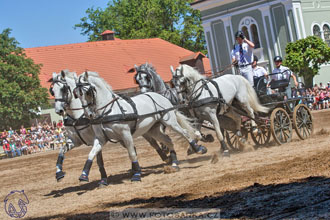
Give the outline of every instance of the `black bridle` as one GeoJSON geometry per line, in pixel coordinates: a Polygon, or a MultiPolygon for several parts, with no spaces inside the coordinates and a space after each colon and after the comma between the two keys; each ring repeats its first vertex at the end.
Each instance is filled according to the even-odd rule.
{"type": "Polygon", "coordinates": [[[151,82],[152,78],[153,78],[151,74],[147,71],[139,69],[138,68],[136,75],[134,77],[136,84],[138,84],[141,90],[141,88],[146,88],[152,91],[154,91],[153,84],[151,82]],[[146,74],[146,79],[148,83],[148,84],[141,85],[140,81],[138,80],[142,78],[141,74],[146,74]]]}
{"type": "Polygon", "coordinates": [[[55,96],[53,89],[54,84],[63,84],[63,87],[61,88],[62,96],[61,98],[55,98],[55,102],[63,102],[66,104],[64,105],[69,105],[69,99],[68,101],[69,93],[69,92],[72,93],[70,88],[66,81],[61,80],[57,79],[56,79],[54,80],[53,80],[51,85],[49,89],[50,94],[53,96],[55,96]]]}
{"type": "Polygon", "coordinates": [[[82,103],[82,108],[84,108],[84,109],[88,107],[96,104],[96,98],[95,96],[96,90],[94,86],[87,82],[81,82],[81,78],[80,76],[77,84],[76,82],[76,87],[73,91],[74,97],[77,98],[78,98],[78,91],[81,97],[83,94],[83,89],[84,91],[85,87],[89,87],[88,88],[86,91],[86,95],[90,96],[92,97],[92,101],[87,103],[88,104],[84,105],[82,103]]]}

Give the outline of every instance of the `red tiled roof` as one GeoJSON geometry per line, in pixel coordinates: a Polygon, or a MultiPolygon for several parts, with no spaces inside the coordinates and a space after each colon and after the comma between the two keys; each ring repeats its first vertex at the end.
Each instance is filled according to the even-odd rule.
{"type": "MultiPolygon", "coordinates": [[[[113,40],[79,43],[53,46],[30,48],[26,48],[25,52],[27,56],[33,59],[36,64],[43,64],[40,73],[40,78],[42,87],[49,88],[50,84],[48,81],[52,76],[53,72],[59,72],[64,69],[77,72],[78,75],[87,70],[98,72],[102,78],[103,78],[112,86],[114,90],[120,90],[137,87],[133,80],[134,73],[127,72],[136,65],[140,65],[146,62],[150,63],[156,68],[157,72],[162,78],[166,82],[170,80],[172,76],[170,70],[171,64],[175,69],[179,64],[180,58],[191,54],[192,52],[161,39],[157,38],[151,39],[125,40],[117,41],[113,40]]],[[[208,59],[203,58],[205,70],[210,70],[210,65],[208,59]]]]}

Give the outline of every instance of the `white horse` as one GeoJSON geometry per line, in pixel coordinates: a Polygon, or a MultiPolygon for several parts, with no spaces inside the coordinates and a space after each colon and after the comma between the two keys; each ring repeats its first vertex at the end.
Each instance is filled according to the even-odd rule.
{"type": "MultiPolygon", "coordinates": [[[[84,111],[81,103],[79,99],[74,97],[72,92],[75,87],[75,82],[73,76],[76,73],[69,72],[66,70],[61,72],[61,74],[53,73],[53,77],[48,81],[52,82],[52,87],[50,88],[50,92],[55,98],[55,112],[63,117],[65,114],[64,123],[68,136],[67,144],[60,148],[59,154],[56,165],[57,170],[56,175],[57,182],[58,181],[65,177],[65,172],[63,172],[63,168],[64,154],[70,150],[74,147],[78,147],[84,144],[87,145],[92,145],[94,141],[94,132],[90,124],[90,120],[84,116],[84,111]],[[68,143],[68,142],[73,141],[73,146],[68,143]]],[[[107,185],[107,175],[104,166],[102,154],[101,150],[97,155],[97,162],[101,176],[101,180],[98,185],[107,185]]]]}
{"type": "Polygon", "coordinates": [[[132,163],[132,181],[141,181],[141,172],[134,145],[133,138],[147,134],[152,136],[156,140],[166,145],[170,150],[170,155],[173,167],[178,169],[178,163],[171,139],[161,131],[160,126],[162,124],[172,129],[185,138],[190,144],[195,151],[205,151],[204,146],[198,146],[193,139],[189,136],[187,131],[179,126],[176,118],[181,116],[176,114],[176,110],[167,98],[157,93],[147,93],[138,95],[131,98],[125,99],[115,94],[107,83],[94,72],[85,72],[76,79],[76,87],[74,93],[81,101],[85,110],[85,114],[93,120],[93,128],[96,135],[93,148],[89,155],[80,178],[88,180],[88,173],[95,155],[101,150],[101,146],[105,144],[107,140],[112,139],[119,141],[128,151],[130,159],[132,163]]]}
{"type": "MultiPolygon", "coordinates": [[[[172,82],[179,91],[177,92],[184,94],[196,117],[202,120],[206,120],[212,123],[215,129],[217,137],[221,144],[221,149],[223,152],[224,156],[229,156],[229,153],[221,131],[218,115],[225,114],[236,122],[237,127],[237,135],[242,137],[240,130],[241,119],[240,114],[233,110],[232,104],[234,104],[245,111],[250,118],[255,119],[254,112],[268,112],[268,108],[261,106],[254,90],[247,80],[243,77],[238,75],[225,75],[212,79],[208,79],[204,76],[200,74],[197,70],[190,66],[185,64],[181,65],[174,71],[171,65],[171,70],[173,77],[172,82]]],[[[256,123],[253,119],[251,123],[254,132],[258,132],[256,127],[256,123]]]]}

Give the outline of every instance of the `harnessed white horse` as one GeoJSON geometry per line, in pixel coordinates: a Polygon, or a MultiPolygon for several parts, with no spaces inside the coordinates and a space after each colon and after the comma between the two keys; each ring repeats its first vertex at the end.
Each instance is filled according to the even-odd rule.
{"type": "MultiPolygon", "coordinates": [[[[243,77],[238,75],[225,75],[212,79],[208,79],[204,76],[200,74],[197,70],[190,66],[185,64],[181,65],[174,71],[171,65],[171,69],[173,77],[172,82],[179,91],[180,94],[185,96],[196,117],[202,120],[206,120],[212,123],[216,132],[217,137],[221,144],[221,149],[225,156],[229,156],[229,153],[221,131],[218,115],[225,114],[236,122],[237,134],[241,136],[240,128],[241,120],[240,114],[233,110],[232,105],[233,104],[237,105],[247,113],[250,118],[254,119],[254,111],[259,112],[268,112],[268,108],[261,106],[254,90],[247,80],[243,77]]],[[[255,120],[251,120],[251,124],[257,132],[255,120]]]]}
{"type": "MultiPolygon", "coordinates": [[[[62,116],[66,115],[65,116],[64,123],[67,133],[69,140],[73,141],[73,146],[69,146],[68,143],[60,148],[59,154],[56,165],[57,170],[56,175],[57,182],[58,181],[65,177],[65,172],[63,172],[63,168],[64,154],[70,150],[74,147],[78,147],[84,144],[87,145],[92,145],[95,137],[94,132],[90,124],[90,120],[84,116],[84,111],[81,103],[79,99],[74,97],[72,92],[76,85],[73,76],[75,73],[70,72],[66,71],[61,71],[61,74],[53,73],[53,78],[48,81],[52,82],[52,87],[50,88],[50,92],[55,98],[55,109],[56,113],[62,116]]],[[[98,185],[107,185],[107,175],[104,166],[102,154],[101,150],[97,155],[97,162],[101,176],[101,180],[98,185]]]]}
{"type": "MultiPolygon", "coordinates": [[[[178,95],[176,89],[168,86],[157,73],[154,67],[147,62],[139,66],[135,65],[136,74],[134,77],[135,81],[139,86],[141,93],[151,92],[155,92],[160,94],[164,96],[169,99],[174,106],[180,107],[178,95]]],[[[193,127],[193,122],[188,125],[183,124],[189,122],[193,120],[184,115],[180,115],[182,116],[178,118],[178,122],[181,127],[193,127]],[[183,121],[179,120],[182,118],[184,119],[183,121]]],[[[199,131],[196,133],[190,133],[191,136],[195,136],[195,140],[202,140],[202,135],[199,131]]],[[[182,107],[178,110],[186,112],[186,109],[182,107]]],[[[194,152],[190,148],[189,150],[189,154],[194,152]]],[[[196,130],[187,130],[193,132],[196,130]]],[[[165,126],[164,129],[165,132],[165,126]]]]}
{"type": "Polygon", "coordinates": [[[132,181],[141,181],[141,171],[135,149],[134,145],[133,138],[147,134],[152,136],[156,140],[166,145],[170,150],[170,155],[173,167],[178,169],[178,163],[171,139],[165,134],[161,132],[160,125],[164,124],[184,137],[196,151],[205,150],[203,146],[198,146],[185,130],[180,127],[176,118],[181,116],[175,114],[176,110],[167,98],[157,93],[147,93],[138,95],[131,98],[125,99],[114,93],[109,85],[95,72],[85,72],[76,79],[76,87],[74,93],[81,100],[86,116],[92,119],[92,124],[95,135],[94,145],[90,153],[86,162],[80,179],[86,179],[88,182],[88,174],[94,158],[96,154],[100,151],[102,146],[110,139],[119,141],[128,151],[129,157],[132,163],[132,181]]]}

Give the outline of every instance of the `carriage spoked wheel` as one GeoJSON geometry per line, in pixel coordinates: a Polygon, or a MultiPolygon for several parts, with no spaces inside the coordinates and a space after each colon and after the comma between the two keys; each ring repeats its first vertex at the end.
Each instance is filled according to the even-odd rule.
{"type": "Polygon", "coordinates": [[[303,104],[299,104],[294,108],[293,115],[293,122],[294,128],[299,138],[303,140],[309,138],[313,133],[313,122],[312,115],[310,111],[307,106],[303,104]]]}
{"type": "Polygon", "coordinates": [[[225,136],[228,144],[232,151],[237,152],[241,151],[242,146],[242,142],[241,142],[240,138],[244,138],[245,140],[245,142],[248,138],[248,132],[245,128],[241,128],[242,137],[238,137],[235,132],[229,130],[225,130],[224,133],[225,136]]]}
{"type": "Polygon", "coordinates": [[[257,148],[263,145],[265,145],[269,143],[271,135],[271,131],[269,128],[269,119],[264,121],[266,122],[265,123],[259,124],[257,124],[258,133],[253,133],[253,131],[251,128],[250,131],[251,137],[256,146],[255,147],[257,148]]]}
{"type": "Polygon", "coordinates": [[[281,145],[282,144],[290,142],[292,138],[292,125],[290,117],[286,111],[282,108],[277,108],[272,111],[272,113],[270,119],[270,127],[273,137],[277,144],[281,145]]]}

